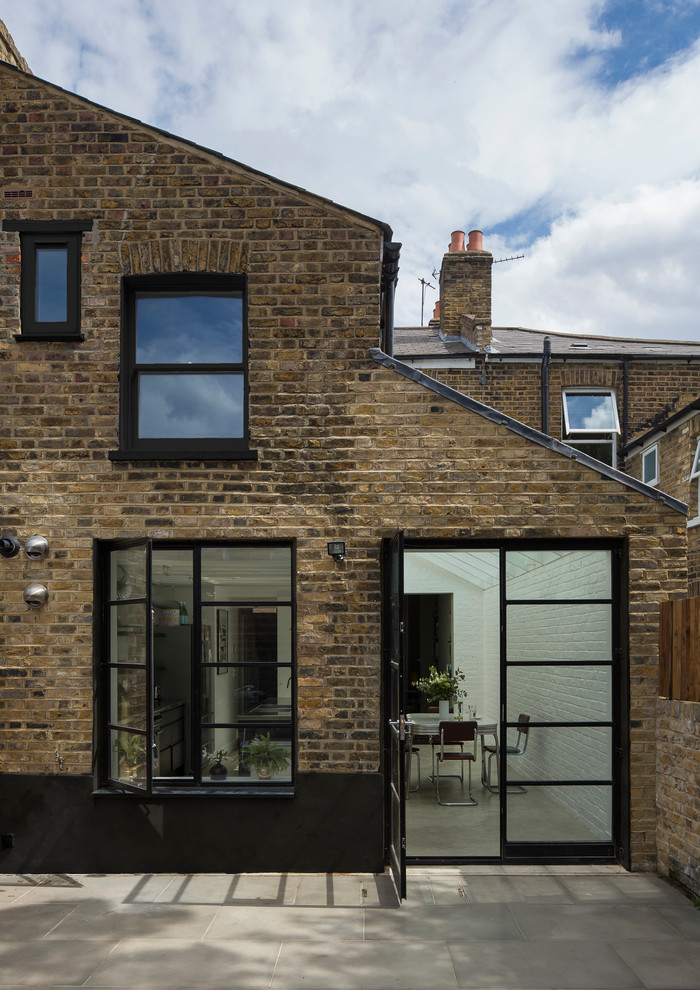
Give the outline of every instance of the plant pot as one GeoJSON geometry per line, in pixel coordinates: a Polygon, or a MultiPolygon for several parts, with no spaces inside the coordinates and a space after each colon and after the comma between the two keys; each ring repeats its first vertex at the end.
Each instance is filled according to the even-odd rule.
{"type": "Polygon", "coordinates": [[[449,700],[440,700],[438,703],[439,717],[440,721],[449,720],[450,712],[450,704],[449,700]]]}
{"type": "Polygon", "coordinates": [[[210,779],[222,780],[227,778],[227,770],[223,763],[217,762],[210,767],[210,779]]]}
{"type": "Polygon", "coordinates": [[[265,780],[270,779],[272,775],[272,772],[269,766],[260,766],[254,768],[254,772],[257,778],[265,780]]]}

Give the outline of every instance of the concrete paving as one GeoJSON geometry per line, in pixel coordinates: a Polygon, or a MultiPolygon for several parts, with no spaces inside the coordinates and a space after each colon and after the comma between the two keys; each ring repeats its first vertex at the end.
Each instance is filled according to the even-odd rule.
{"type": "Polygon", "coordinates": [[[616,990],[630,987],[651,990],[700,990],[700,912],[684,894],[656,876],[627,873],[617,867],[464,867],[409,870],[408,901],[398,908],[387,875],[92,875],[0,876],[0,988],[239,988],[243,990],[462,990],[484,988],[503,990],[616,990]]]}

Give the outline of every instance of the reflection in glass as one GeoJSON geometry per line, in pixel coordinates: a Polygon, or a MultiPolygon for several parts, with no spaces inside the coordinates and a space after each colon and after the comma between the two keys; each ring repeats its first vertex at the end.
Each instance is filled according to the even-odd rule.
{"type": "MultiPolygon", "coordinates": [[[[551,726],[529,727],[527,747],[524,753],[507,757],[507,780],[609,780],[612,775],[611,753],[612,749],[612,729],[608,727],[593,726],[577,727],[551,726]]],[[[509,744],[515,733],[515,729],[509,728],[509,744]]]]}
{"type": "Polygon", "coordinates": [[[193,292],[170,295],[159,293],[138,293],[136,297],[136,361],[140,364],[173,363],[192,364],[229,364],[242,362],[242,325],[243,303],[241,293],[217,293],[197,294],[193,292]]]}
{"type": "Polygon", "coordinates": [[[528,785],[525,793],[512,796],[507,799],[506,826],[508,841],[561,842],[612,841],[612,787],[607,785],[538,786],[528,785]]]}
{"type": "Polygon", "coordinates": [[[48,245],[36,248],[36,285],[35,308],[37,322],[65,322],[67,318],[67,279],[68,251],[64,245],[48,245]]]}
{"type": "Polygon", "coordinates": [[[203,548],[201,554],[202,581],[215,586],[214,597],[219,601],[290,601],[292,596],[291,575],[291,551],[289,547],[241,546],[222,548],[203,548]]]}
{"type": "Polygon", "coordinates": [[[139,436],[145,438],[237,438],[243,436],[244,428],[243,415],[244,377],[240,374],[150,374],[140,373],[139,378],[139,436]]]}
{"type": "Polygon", "coordinates": [[[147,695],[146,669],[120,668],[113,668],[110,672],[110,709],[109,720],[122,726],[146,731],[147,695]]]}
{"type": "Polygon", "coordinates": [[[578,393],[568,392],[563,395],[565,416],[565,424],[568,431],[585,431],[594,432],[615,431],[619,430],[619,425],[616,406],[612,393],[578,393]]]}
{"type": "Polygon", "coordinates": [[[548,550],[506,553],[506,595],[510,599],[609,599],[611,595],[611,553],[606,550],[548,550]]]}
{"type": "Polygon", "coordinates": [[[146,607],[145,603],[119,604],[110,606],[110,660],[114,663],[145,664],[147,659],[146,618],[146,607]]]}
{"type": "Polygon", "coordinates": [[[610,662],[612,658],[612,620],[610,604],[558,604],[544,602],[540,604],[528,605],[508,604],[507,609],[507,661],[539,662],[544,661],[581,662],[610,662]]]}
{"type": "Polygon", "coordinates": [[[557,667],[509,666],[507,670],[507,721],[516,721],[520,714],[529,714],[532,721],[612,721],[612,666],[586,666],[584,672],[580,667],[563,665],[557,667]]]}
{"type": "Polygon", "coordinates": [[[216,675],[211,678],[212,696],[208,703],[202,700],[202,718],[217,723],[240,722],[285,723],[291,721],[291,666],[229,666],[216,668],[216,675]]]}
{"type": "Polygon", "coordinates": [[[147,549],[144,544],[123,549],[113,550],[110,555],[111,564],[110,571],[110,591],[109,596],[111,600],[126,600],[144,598],[146,594],[147,554],[147,549]]]}
{"type": "Polygon", "coordinates": [[[124,783],[141,786],[146,786],[147,780],[146,748],[146,736],[121,730],[112,729],[109,734],[110,746],[110,776],[114,780],[124,783]]]}

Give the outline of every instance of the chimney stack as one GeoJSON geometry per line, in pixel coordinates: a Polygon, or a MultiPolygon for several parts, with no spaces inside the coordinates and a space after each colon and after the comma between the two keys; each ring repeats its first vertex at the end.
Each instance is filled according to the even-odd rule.
{"type": "Polygon", "coordinates": [[[465,251],[465,231],[453,231],[448,251],[444,256],[440,276],[440,336],[455,337],[464,337],[471,345],[486,346],[490,341],[491,309],[491,271],[493,260],[492,254],[483,249],[483,236],[481,230],[471,230],[468,236],[468,243],[465,251]],[[479,330],[474,341],[475,329],[478,325],[479,330]]]}

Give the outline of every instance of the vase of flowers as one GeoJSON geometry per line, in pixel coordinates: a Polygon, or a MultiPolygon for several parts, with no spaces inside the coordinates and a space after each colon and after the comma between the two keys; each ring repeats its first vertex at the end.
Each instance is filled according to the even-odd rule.
{"type": "Polygon", "coordinates": [[[451,701],[460,697],[466,697],[467,693],[461,685],[465,678],[464,672],[457,670],[453,673],[439,672],[435,666],[430,666],[427,677],[421,678],[414,682],[413,686],[426,696],[429,703],[438,703],[440,721],[449,719],[449,706],[451,701]]]}

